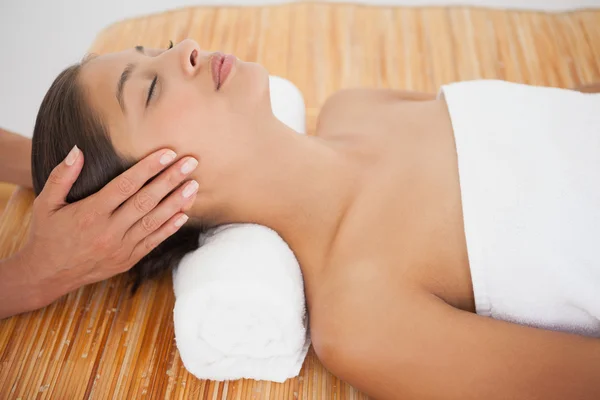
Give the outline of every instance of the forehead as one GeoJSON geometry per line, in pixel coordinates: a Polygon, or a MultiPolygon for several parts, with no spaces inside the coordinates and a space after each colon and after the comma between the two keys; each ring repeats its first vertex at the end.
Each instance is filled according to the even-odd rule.
{"type": "MultiPolygon", "coordinates": [[[[124,51],[97,56],[90,59],[84,62],[80,74],[80,83],[85,89],[87,100],[90,104],[93,110],[99,114],[104,122],[112,133],[120,130],[125,122],[123,115],[116,97],[117,87],[121,75],[128,64],[139,64],[149,57],[156,56],[164,50],[154,49],[144,49],[144,54],[133,48],[124,51]]],[[[133,81],[127,85],[136,85],[133,81]]]]}
{"type": "Polygon", "coordinates": [[[138,59],[133,51],[128,50],[117,53],[112,53],[91,58],[83,63],[81,70],[80,78],[83,84],[89,91],[94,92],[101,89],[111,81],[118,82],[120,75],[127,64],[131,63],[135,63],[138,59]]]}
{"type": "Polygon", "coordinates": [[[118,147],[126,146],[128,139],[127,134],[127,121],[121,110],[116,97],[117,85],[120,77],[125,67],[131,63],[138,63],[143,56],[132,49],[117,53],[113,53],[97,56],[84,62],[81,69],[79,78],[81,86],[84,88],[86,99],[94,113],[99,116],[102,122],[107,129],[113,143],[118,147]]]}
{"type": "Polygon", "coordinates": [[[91,97],[94,106],[102,108],[109,99],[107,97],[113,96],[114,103],[118,106],[116,98],[117,84],[124,70],[128,64],[138,64],[148,57],[153,57],[165,50],[153,49],[143,49],[143,53],[133,48],[124,51],[97,56],[85,61],[82,67],[80,76],[81,82],[91,97]]]}
{"type": "Polygon", "coordinates": [[[146,48],[142,46],[136,46],[136,47],[118,52],[109,53],[101,55],[92,55],[92,57],[86,56],[83,62],[86,74],[91,73],[106,72],[105,69],[117,68],[121,67],[122,70],[128,63],[132,63],[138,61],[142,58],[147,57],[154,57],[165,51],[164,49],[160,49],[146,48]]]}
{"type": "Polygon", "coordinates": [[[98,56],[88,60],[83,65],[81,69],[79,79],[85,93],[86,98],[94,112],[98,114],[111,133],[118,132],[125,122],[116,98],[116,89],[119,78],[123,70],[128,63],[136,62],[136,56],[134,51],[126,51],[98,56]]]}

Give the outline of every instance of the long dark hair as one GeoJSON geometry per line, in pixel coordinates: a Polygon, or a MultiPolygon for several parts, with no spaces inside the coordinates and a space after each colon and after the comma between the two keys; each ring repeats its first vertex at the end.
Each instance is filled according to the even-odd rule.
{"type": "MultiPolygon", "coordinates": [[[[111,180],[133,165],[137,160],[126,160],[119,156],[112,144],[106,127],[86,101],[84,90],[78,80],[82,64],[76,64],[66,69],[55,79],[40,105],[32,138],[32,174],[34,190],[37,195],[41,192],[51,172],[66,156],[69,151],[75,144],[84,152],[85,162],[80,175],[67,196],[67,203],[75,202],[95,193],[111,180]]],[[[157,277],[175,268],[185,254],[198,248],[200,234],[207,230],[207,227],[183,226],[180,230],[160,244],[141,260],[131,269],[132,277],[132,292],[136,290],[143,281],[157,277]]]]}

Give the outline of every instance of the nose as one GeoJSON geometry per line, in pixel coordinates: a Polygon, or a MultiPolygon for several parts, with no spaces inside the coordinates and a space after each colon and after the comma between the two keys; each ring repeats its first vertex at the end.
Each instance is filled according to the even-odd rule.
{"type": "Polygon", "coordinates": [[[201,52],[198,43],[191,39],[186,39],[176,45],[177,52],[179,57],[182,69],[185,75],[192,77],[199,71],[200,67],[200,56],[201,52]]]}

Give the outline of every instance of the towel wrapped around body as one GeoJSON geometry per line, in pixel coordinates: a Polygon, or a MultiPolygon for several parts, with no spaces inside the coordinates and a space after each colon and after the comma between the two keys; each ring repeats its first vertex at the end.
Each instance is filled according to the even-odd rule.
{"type": "Polygon", "coordinates": [[[598,243],[600,230],[600,94],[586,94],[564,89],[532,86],[493,80],[454,83],[443,87],[440,93],[445,98],[453,127],[456,144],[466,240],[477,314],[528,326],[600,337],[600,253],[598,243]]]}

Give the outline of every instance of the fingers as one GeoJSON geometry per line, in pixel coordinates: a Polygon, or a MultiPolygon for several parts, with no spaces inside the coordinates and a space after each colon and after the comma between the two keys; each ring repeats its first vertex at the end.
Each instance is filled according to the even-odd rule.
{"type": "Polygon", "coordinates": [[[154,209],[138,221],[126,234],[123,240],[126,243],[131,243],[134,245],[143,240],[157,230],[173,216],[190,207],[195,199],[198,188],[198,183],[192,180],[183,185],[175,191],[168,197],[164,200],[154,209]]]}
{"type": "Polygon", "coordinates": [[[76,146],[74,146],[63,161],[52,170],[45,184],[43,189],[38,197],[44,205],[52,209],[56,209],[62,206],[66,203],[66,198],[70,190],[77,179],[82,169],[84,161],[83,152],[76,146]]]}
{"type": "Polygon", "coordinates": [[[164,224],[160,228],[144,238],[135,246],[129,260],[131,266],[135,265],[137,262],[170,236],[179,230],[181,226],[187,222],[188,218],[184,213],[178,213],[173,216],[164,224]]]}
{"type": "MultiPolygon", "coordinates": [[[[196,168],[198,164],[197,160],[192,157],[185,157],[173,165],[167,170],[141,189],[121,206],[111,217],[121,232],[127,232],[135,223],[139,221],[154,209],[162,200],[168,194],[182,182],[184,178],[192,172],[196,168]]],[[[173,210],[174,213],[179,210],[173,210]]]]}
{"type": "Polygon", "coordinates": [[[104,213],[110,214],[133,195],[149,180],[161,171],[176,158],[176,154],[172,150],[166,149],[162,149],[148,156],[114,179],[96,194],[91,197],[99,204],[100,211],[104,213]]]}

